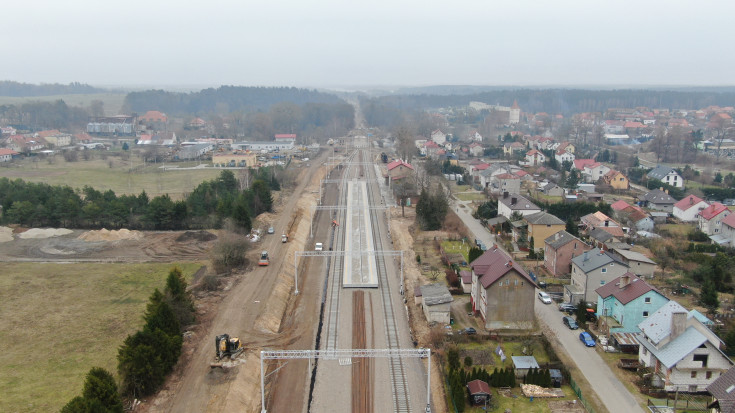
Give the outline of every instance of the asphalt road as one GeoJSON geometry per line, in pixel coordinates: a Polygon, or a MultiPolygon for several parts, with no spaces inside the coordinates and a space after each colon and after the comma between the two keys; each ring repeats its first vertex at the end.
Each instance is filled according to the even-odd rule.
{"type": "MultiPolygon", "coordinates": [[[[579,330],[572,331],[562,324],[562,315],[555,304],[546,305],[535,299],[535,309],[539,324],[546,327],[546,330],[557,337],[562,346],[561,351],[565,351],[569,359],[573,360],[607,409],[611,412],[622,412],[631,413],[644,411],[637,402],[633,395],[628,391],[597,353],[598,349],[585,347],[579,339],[579,330]]],[[[495,243],[495,236],[478,221],[471,216],[470,208],[463,208],[453,203],[452,208],[462,220],[475,237],[490,247],[495,243]]],[[[502,245],[497,246],[502,249],[502,245]]]]}

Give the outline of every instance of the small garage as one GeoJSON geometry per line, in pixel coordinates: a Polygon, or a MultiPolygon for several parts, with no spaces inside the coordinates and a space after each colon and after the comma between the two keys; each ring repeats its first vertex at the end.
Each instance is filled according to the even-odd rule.
{"type": "Polygon", "coordinates": [[[420,287],[422,299],[422,308],[428,322],[432,322],[450,324],[450,305],[453,299],[447,287],[443,284],[435,283],[437,284],[424,285],[420,287]]]}

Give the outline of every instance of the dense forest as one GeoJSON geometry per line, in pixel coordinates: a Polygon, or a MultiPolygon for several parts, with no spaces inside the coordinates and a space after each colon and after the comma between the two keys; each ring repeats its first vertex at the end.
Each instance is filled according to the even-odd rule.
{"type": "MultiPolygon", "coordinates": [[[[568,115],[583,112],[603,112],[609,108],[633,108],[641,106],[652,108],[684,109],[701,108],[711,105],[729,106],[735,102],[735,92],[697,91],[639,90],[625,89],[617,90],[550,89],[508,89],[487,91],[482,93],[445,95],[413,94],[396,95],[368,98],[362,97],[363,107],[372,107],[376,115],[394,109],[411,111],[453,106],[465,106],[472,101],[509,106],[516,100],[523,111],[531,113],[543,112],[568,115]]],[[[367,121],[371,122],[370,113],[366,113],[367,121]]]]}
{"type": "Polygon", "coordinates": [[[69,94],[90,94],[106,92],[108,90],[93,87],[89,85],[76,82],[72,82],[67,85],[55,83],[53,84],[31,84],[12,81],[0,81],[0,96],[19,97],[30,97],[49,96],[69,94]]]}
{"type": "Polygon", "coordinates": [[[89,112],[85,108],[67,105],[64,101],[60,99],[52,102],[40,101],[24,103],[19,105],[0,105],[0,119],[6,120],[8,124],[20,129],[33,131],[45,129],[53,129],[70,130],[76,128],[82,128],[88,121],[89,112]]]}
{"type": "Polygon", "coordinates": [[[222,86],[216,89],[210,88],[196,92],[188,93],[169,92],[162,90],[151,90],[139,92],[131,92],[126,96],[124,104],[124,111],[131,112],[143,113],[149,110],[159,110],[169,115],[190,114],[224,113],[235,112],[255,112],[268,109],[273,105],[280,102],[288,102],[300,105],[308,103],[338,104],[344,102],[334,95],[320,92],[313,90],[290,87],[252,87],[222,86]]]}
{"type": "Polygon", "coordinates": [[[221,227],[226,219],[230,219],[237,226],[247,231],[251,229],[251,218],[273,209],[271,191],[281,189],[269,167],[251,171],[251,175],[255,177],[248,189],[240,190],[240,184],[231,171],[226,170],[215,180],[202,182],[184,200],[174,201],[167,194],[150,199],[144,191],[137,195],[117,195],[112,191],[101,192],[86,185],[81,191],[65,186],[53,186],[42,183],[33,183],[0,177],[0,204],[3,212],[1,222],[5,224],[17,224],[25,226],[45,226],[75,228],[120,228],[161,230],[204,229],[221,227]]]}

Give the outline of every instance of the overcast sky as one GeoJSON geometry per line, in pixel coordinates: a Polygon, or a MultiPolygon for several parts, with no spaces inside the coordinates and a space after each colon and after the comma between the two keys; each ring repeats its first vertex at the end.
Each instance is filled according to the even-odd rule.
{"type": "Polygon", "coordinates": [[[156,0],[98,1],[19,0],[4,2],[0,27],[0,79],[36,83],[76,81],[96,85],[239,85],[337,87],[341,86],[466,84],[491,85],[735,85],[734,1],[572,0],[461,0],[457,1],[409,0],[248,0],[168,1],[156,0]]]}

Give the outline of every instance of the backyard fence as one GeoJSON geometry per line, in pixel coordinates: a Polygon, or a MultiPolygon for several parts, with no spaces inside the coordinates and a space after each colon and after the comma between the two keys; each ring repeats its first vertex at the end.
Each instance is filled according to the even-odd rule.
{"type": "Polygon", "coordinates": [[[570,377],[569,383],[572,389],[579,399],[583,406],[584,406],[588,413],[595,413],[595,411],[589,402],[583,397],[581,389],[579,387],[575,381],[571,378],[570,377]]]}

